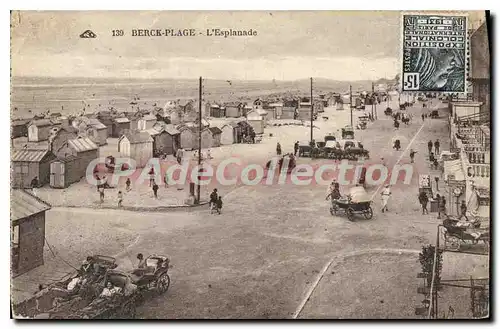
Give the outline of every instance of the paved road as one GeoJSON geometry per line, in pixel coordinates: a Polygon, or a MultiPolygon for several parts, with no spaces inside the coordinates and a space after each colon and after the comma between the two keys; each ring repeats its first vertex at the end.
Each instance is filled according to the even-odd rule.
{"type": "MultiPolygon", "coordinates": [[[[324,267],[333,257],[375,248],[419,250],[422,244],[433,242],[437,221],[433,215],[420,216],[417,200],[417,174],[429,171],[425,156],[427,137],[445,139],[444,120],[430,121],[422,129],[420,120],[395,132],[391,121],[379,120],[364,131],[357,131],[356,135],[375,156],[383,156],[389,164],[408,160],[408,156],[391,149],[394,135],[411,140],[420,129],[420,134],[412,147],[419,151],[411,186],[396,185],[393,189],[394,196],[390,206],[391,212],[384,214],[379,213],[379,199],[375,198],[374,219],[350,222],[343,216],[331,216],[328,211],[328,204],[324,201],[326,188],[322,186],[245,186],[226,196],[222,215],[210,215],[206,208],[185,213],[141,214],[117,210],[107,211],[57,208],[47,214],[47,237],[62,256],[75,262],[88,254],[97,253],[117,255],[123,267],[131,267],[136,252],[166,254],[172,259],[172,286],[167,294],[148,301],[137,310],[140,318],[291,318],[324,267]]],[[[375,284],[364,285],[368,290],[367,295],[375,296],[379,287],[375,284]]],[[[314,298],[329,290],[328,286],[322,286],[310,297],[314,298]]],[[[301,317],[317,316],[305,307],[301,317]]],[[[359,279],[345,280],[342,285],[356,285],[359,279]]],[[[343,316],[332,311],[331,316],[343,316]]],[[[361,306],[355,312],[364,311],[361,306]]],[[[407,147],[402,139],[403,149],[407,147]]],[[[414,276],[412,264],[410,273],[414,276]]],[[[61,260],[53,259],[54,264],[61,260]]]]}

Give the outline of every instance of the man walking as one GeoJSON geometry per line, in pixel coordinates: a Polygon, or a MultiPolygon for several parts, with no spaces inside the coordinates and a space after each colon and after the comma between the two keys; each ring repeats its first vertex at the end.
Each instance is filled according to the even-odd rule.
{"type": "Polygon", "coordinates": [[[299,143],[297,140],[294,145],[294,154],[296,157],[299,149],[299,143]]]}
{"type": "Polygon", "coordinates": [[[209,204],[209,208],[211,208],[213,204],[214,205],[215,205],[218,199],[218,190],[214,188],[210,195],[209,200],[210,198],[209,204]]]}
{"type": "Polygon", "coordinates": [[[436,177],[434,178],[436,183],[436,190],[439,191],[439,184],[438,186],[439,181],[439,177],[438,176],[434,176],[436,177]]]}
{"type": "Polygon", "coordinates": [[[119,191],[118,194],[118,207],[121,207],[122,205],[123,199],[123,195],[121,191],[119,191]]]}
{"type": "Polygon", "coordinates": [[[433,143],[432,141],[429,141],[428,144],[429,155],[432,153],[433,143]]]}
{"type": "Polygon", "coordinates": [[[150,188],[154,183],[155,185],[155,175],[154,168],[152,165],[151,168],[149,172],[148,171],[149,177],[149,184],[150,188]]]}
{"type": "Polygon", "coordinates": [[[428,199],[427,192],[426,194],[423,190],[419,195],[419,201],[422,207],[422,214],[428,214],[427,203],[428,205],[428,199]]]}
{"type": "Polygon", "coordinates": [[[410,157],[411,163],[414,163],[414,159],[415,155],[417,152],[412,149],[410,151],[410,155],[409,153],[410,157]]]}
{"type": "Polygon", "coordinates": [[[276,148],[276,152],[278,156],[280,156],[282,152],[281,146],[279,142],[278,141],[276,148]]]}
{"type": "Polygon", "coordinates": [[[131,189],[131,182],[130,178],[127,178],[126,183],[126,190],[128,193],[131,189]]]}
{"type": "Polygon", "coordinates": [[[103,186],[101,187],[100,188],[99,190],[100,200],[101,205],[104,201],[105,194],[104,191],[104,187],[103,186]]]}
{"type": "Polygon", "coordinates": [[[426,121],[425,120],[425,115],[423,114],[421,115],[422,119],[422,122],[426,121]]]}
{"type": "Polygon", "coordinates": [[[446,200],[444,196],[441,197],[438,193],[437,195],[438,205],[438,219],[441,219],[441,214],[443,214],[446,218],[446,200]]]}
{"type": "Polygon", "coordinates": [[[152,189],[154,194],[154,198],[158,198],[158,197],[157,193],[159,188],[155,181],[153,179],[153,181],[152,185],[153,183],[152,189]]]}
{"type": "Polygon", "coordinates": [[[468,222],[468,217],[466,215],[467,210],[467,206],[465,202],[465,200],[462,200],[460,208],[461,214],[459,218],[457,219],[460,220],[463,216],[468,222]]]}
{"type": "Polygon", "coordinates": [[[434,144],[435,154],[438,155],[439,155],[440,151],[440,143],[438,139],[434,142],[434,144]]]}

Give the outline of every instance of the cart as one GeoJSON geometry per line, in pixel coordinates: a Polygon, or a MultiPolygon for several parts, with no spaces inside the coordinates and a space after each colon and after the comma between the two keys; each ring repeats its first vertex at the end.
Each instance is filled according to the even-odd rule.
{"type": "Polygon", "coordinates": [[[372,202],[367,194],[365,190],[362,186],[358,186],[351,188],[348,196],[344,198],[332,200],[330,210],[331,215],[336,215],[341,212],[345,213],[349,221],[354,221],[355,214],[360,214],[364,216],[364,218],[369,219],[373,218],[373,211],[371,207],[372,202]]]}
{"type": "Polygon", "coordinates": [[[462,246],[467,245],[475,245],[479,243],[477,242],[482,242],[485,246],[488,251],[490,243],[490,236],[489,229],[485,228],[481,229],[481,228],[474,227],[473,223],[468,227],[461,227],[457,225],[458,221],[450,220],[445,222],[443,227],[444,237],[444,244],[445,248],[452,251],[456,251],[460,250],[462,246]]]}
{"type": "Polygon", "coordinates": [[[347,126],[343,128],[342,129],[342,139],[354,139],[354,130],[352,126],[347,126]]]}

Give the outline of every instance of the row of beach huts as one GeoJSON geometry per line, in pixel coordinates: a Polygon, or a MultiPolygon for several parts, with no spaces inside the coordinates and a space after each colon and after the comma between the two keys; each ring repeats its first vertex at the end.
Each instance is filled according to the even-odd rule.
{"type": "MultiPolygon", "coordinates": [[[[13,141],[19,138],[26,140],[23,146],[13,147],[11,155],[12,183],[14,187],[30,187],[35,180],[38,187],[48,184],[55,188],[64,188],[84,177],[91,161],[100,157],[99,148],[107,144],[108,138],[118,138],[118,153],[122,156],[134,159],[138,167],[144,167],[151,158],[174,155],[179,148],[189,150],[197,148],[200,134],[198,121],[193,121],[172,123],[171,118],[154,111],[138,111],[132,114],[125,112],[102,111],[92,114],[76,117],[68,117],[57,114],[52,114],[44,118],[35,118],[31,120],[12,120],[11,137],[13,141]]],[[[249,110],[248,117],[235,118],[212,124],[206,119],[202,119],[201,128],[201,148],[210,148],[242,142],[245,136],[263,134],[266,120],[261,116],[253,116],[249,110]]]]}

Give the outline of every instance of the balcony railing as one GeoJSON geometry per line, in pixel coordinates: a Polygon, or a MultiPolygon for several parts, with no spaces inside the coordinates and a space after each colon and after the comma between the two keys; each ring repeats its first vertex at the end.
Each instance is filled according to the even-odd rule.
{"type": "Polygon", "coordinates": [[[482,152],[472,152],[468,154],[462,149],[460,153],[461,163],[462,161],[462,167],[466,175],[471,178],[477,177],[478,178],[490,178],[490,173],[489,154],[482,152]]]}
{"type": "Polygon", "coordinates": [[[472,167],[472,170],[474,177],[478,177],[489,178],[490,176],[490,164],[480,164],[474,163],[469,165],[472,167]]]}

